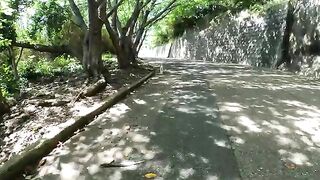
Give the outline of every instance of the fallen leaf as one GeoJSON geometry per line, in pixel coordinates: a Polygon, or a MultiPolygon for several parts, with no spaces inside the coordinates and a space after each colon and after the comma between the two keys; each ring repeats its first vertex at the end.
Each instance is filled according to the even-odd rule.
{"type": "Polygon", "coordinates": [[[100,167],[108,167],[113,163],[116,161],[113,159],[109,159],[108,161],[102,164],[100,164],[100,167]]]}
{"type": "Polygon", "coordinates": [[[124,130],[129,131],[131,128],[131,126],[129,125],[125,125],[123,128],[124,130]]]}
{"type": "Polygon", "coordinates": [[[43,159],[39,162],[38,167],[42,166],[46,163],[46,159],[45,158],[43,159]]]}
{"type": "Polygon", "coordinates": [[[296,169],[297,168],[296,164],[290,162],[286,162],[285,164],[284,162],[285,167],[292,170],[292,169],[296,169]]]}
{"type": "Polygon", "coordinates": [[[157,177],[157,174],[153,173],[147,173],[147,175],[146,173],[144,177],[148,179],[151,179],[157,177]]]}

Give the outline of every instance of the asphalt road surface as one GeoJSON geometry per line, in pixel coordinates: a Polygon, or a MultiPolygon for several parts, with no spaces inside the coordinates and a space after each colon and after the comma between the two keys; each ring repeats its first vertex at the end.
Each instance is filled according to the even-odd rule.
{"type": "Polygon", "coordinates": [[[73,137],[46,157],[46,163],[39,169],[37,177],[41,179],[84,180],[103,179],[118,180],[123,179],[134,180],[145,179],[145,174],[154,173],[157,179],[231,180],[235,179],[320,179],[320,86],[318,82],[312,81],[287,73],[265,70],[253,69],[247,66],[214,64],[210,63],[161,60],[153,60],[149,62],[163,66],[164,72],[157,75],[131,95],[101,115],[81,132],[73,137]],[[110,165],[123,167],[109,167],[110,165]],[[107,167],[101,167],[103,163],[107,167]]]}

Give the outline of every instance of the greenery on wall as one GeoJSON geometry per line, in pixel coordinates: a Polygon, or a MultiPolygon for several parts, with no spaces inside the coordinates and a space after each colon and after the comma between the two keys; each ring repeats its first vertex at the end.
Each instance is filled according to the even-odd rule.
{"type": "Polygon", "coordinates": [[[182,35],[187,29],[198,28],[205,28],[209,25],[203,21],[210,21],[214,19],[220,19],[225,15],[229,14],[233,14],[246,9],[255,13],[263,13],[269,8],[278,4],[285,2],[287,0],[216,0],[212,1],[208,0],[194,0],[190,1],[185,1],[160,23],[154,28],[154,37],[153,42],[154,46],[163,44],[173,39],[182,35]]]}

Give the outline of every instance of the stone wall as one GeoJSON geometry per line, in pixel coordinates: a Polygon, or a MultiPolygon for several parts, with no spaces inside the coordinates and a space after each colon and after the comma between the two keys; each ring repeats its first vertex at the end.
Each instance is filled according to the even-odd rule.
{"type": "MultiPolygon", "coordinates": [[[[257,15],[244,11],[232,16],[226,16],[219,24],[211,25],[209,28],[202,30],[195,29],[187,31],[183,36],[163,46],[149,49],[143,47],[140,56],[145,57],[175,58],[210,61],[217,62],[247,64],[262,67],[274,67],[276,63],[281,57],[282,45],[284,32],[286,28],[287,8],[288,7],[286,1],[284,4],[275,6],[271,8],[263,15],[257,15]],[[149,53],[144,53],[147,49],[149,53]]],[[[289,54],[291,58],[291,70],[298,71],[304,75],[319,76],[320,70],[320,0],[298,0],[293,3],[294,9],[293,14],[294,18],[294,22],[290,36],[290,40],[289,47],[284,47],[289,49],[289,54]]]]}
{"type": "Polygon", "coordinates": [[[297,70],[302,74],[309,76],[313,76],[319,79],[320,67],[320,0],[299,0],[295,5],[294,20],[293,29],[290,38],[290,53],[292,60],[293,67],[297,70]]]}
{"type": "Polygon", "coordinates": [[[166,45],[151,49],[145,48],[141,49],[140,57],[162,57],[198,60],[203,60],[216,62],[233,63],[248,64],[256,66],[272,66],[279,56],[280,48],[284,26],[285,24],[286,10],[285,6],[278,6],[280,7],[275,7],[262,16],[251,14],[247,11],[243,11],[236,15],[232,16],[227,16],[219,24],[213,25],[206,29],[200,31],[196,29],[185,32],[183,36],[166,45]]]}
{"type": "Polygon", "coordinates": [[[168,58],[170,53],[170,49],[172,45],[173,44],[169,43],[167,44],[163,44],[165,45],[154,47],[156,48],[145,46],[142,47],[139,53],[139,57],[143,57],[156,58],[168,58]]]}

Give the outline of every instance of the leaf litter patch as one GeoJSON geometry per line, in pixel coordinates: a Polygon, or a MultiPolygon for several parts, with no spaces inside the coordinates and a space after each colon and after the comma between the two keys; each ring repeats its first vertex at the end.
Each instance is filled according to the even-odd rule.
{"type": "Polygon", "coordinates": [[[67,126],[68,126],[69,122],[75,120],[75,118],[86,114],[101,104],[105,98],[115,93],[119,89],[124,86],[126,86],[140,79],[150,72],[150,68],[143,67],[133,68],[123,71],[125,70],[114,69],[110,70],[111,75],[104,90],[94,96],[81,98],[74,101],[79,93],[93,84],[95,83],[88,80],[84,74],[75,74],[68,76],[57,76],[49,82],[41,81],[29,83],[27,88],[22,90],[21,97],[11,109],[11,114],[4,117],[4,122],[0,126],[0,165],[1,165],[14,155],[20,153],[30,145],[42,138],[49,137],[67,126]]]}

